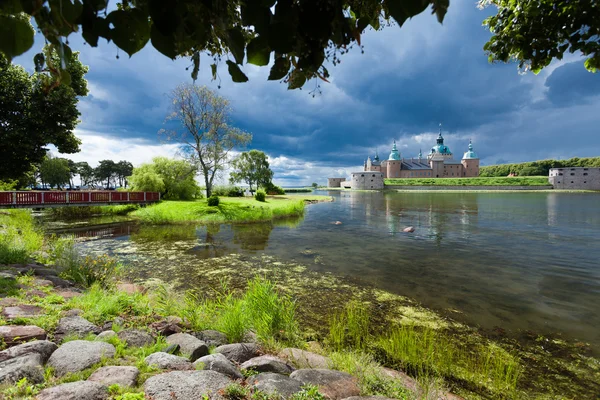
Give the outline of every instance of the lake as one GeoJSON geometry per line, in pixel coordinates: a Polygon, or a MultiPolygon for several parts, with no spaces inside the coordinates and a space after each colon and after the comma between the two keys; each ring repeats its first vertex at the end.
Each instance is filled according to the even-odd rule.
{"type": "Polygon", "coordinates": [[[145,277],[159,276],[163,279],[178,279],[180,286],[193,287],[197,277],[191,278],[191,268],[195,263],[230,254],[257,259],[262,257],[300,264],[317,273],[328,273],[414,299],[424,305],[452,318],[486,329],[500,328],[513,333],[527,331],[545,335],[559,335],[566,339],[590,342],[596,349],[600,348],[600,213],[600,193],[475,193],[361,192],[319,191],[334,197],[334,202],[309,205],[303,218],[266,224],[224,225],[217,227],[193,226],[140,227],[129,222],[115,221],[95,229],[79,226],[75,231],[70,224],[65,231],[96,238],[80,243],[82,250],[110,253],[125,261],[145,277]],[[407,225],[416,228],[413,233],[401,232],[407,225]]]}

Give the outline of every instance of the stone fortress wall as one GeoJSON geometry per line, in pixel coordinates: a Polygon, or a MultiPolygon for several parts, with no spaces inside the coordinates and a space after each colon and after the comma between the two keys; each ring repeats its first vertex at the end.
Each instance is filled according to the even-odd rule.
{"type": "Polygon", "coordinates": [[[355,172],[351,173],[351,188],[355,190],[379,190],[384,189],[384,184],[383,173],[379,172],[371,171],[362,171],[360,172],[355,172]]]}
{"type": "Polygon", "coordinates": [[[347,180],[345,179],[347,178],[328,178],[328,187],[333,188],[341,187],[341,183],[347,180]]]}
{"type": "Polygon", "coordinates": [[[587,190],[600,190],[600,168],[596,167],[568,167],[566,168],[554,168],[549,170],[549,183],[556,189],[587,190]]]}

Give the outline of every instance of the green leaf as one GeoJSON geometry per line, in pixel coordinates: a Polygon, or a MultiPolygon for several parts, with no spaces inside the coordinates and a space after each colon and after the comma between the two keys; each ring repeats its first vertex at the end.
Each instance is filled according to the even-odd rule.
{"type": "Polygon", "coordinates": [[[425,10],[429,4],[429,0],[387,0],[386,3],[388,10],[390,14],[396,21],[401,27],[407,19],[415,16],[419,14],[425,10]]]}
{"type": "Polygon", "coordinates": [[[62,69],[60,72],[60,80],[61,84],[63,84],[67,86],[70,86],[71,84],[71,76],[69,72],[65,69],[62,69]]]}
{"type": "Polygon", "coordinates": [[[38,53],[34,56],[34,60],[35,70],[36,72],[40,72],[43,70],[45,62],[45,57],[43,53],[38,53]]]}
{"type": "Polygon", "coordinates": [[[151,42],[154,48],[169,58],[174,59],[177,55],[176,46],[175,41],[173,35],[166,36],[161,33],[154,23],[151,28],[151,42]]]}
{"type": "Polygon", "coordinates": [[[271,68],[268,80],[278,80],[284,78],[287,74],[290,68],[291,64],[289,59],[283,57],[279,57],[275,59],[273,67],[271,68]]]}
{"type": "Polygon", "coordinates": [[[0,15],[0,50],[10,61],[14,57],[22,54],[31,48],[34,42],[34,31],[27,18],[25,18],[7,15],[0,15]]]}
{"type": "Polygon", "coordinates": [[[199,52],[195,52],[192,56],[192,60],[194,65],[193,70],[191,75],[194,82],[195,81],[196,81],[198,77],[198,75],[200,64],[200,54],[199,52]]]}
{"type": "Polygon", "coordinates": [[[264,36],[260,36],[253,39],[248,43],[247,50],[247,62],[259,66],[264,66],[269,64],[270,58],[271,50],[268,44],[268,40],[264,36]]]}
{"type": "Polygon", "coordinates": [[[129,55],[130,57],[144,47],[150,38],[150,27],[148,17],[141,9],[131,9],[129,10],[119,10],[113,11],[107,16],[107,21],[115,27],[111,30],[111,38],[115,44],[129,55]]]}
{"type": "Polygon", "coordinates": [[[288,84],[288,90],[292,90],[294,89],[301,88],[304,84],[306,81],[306,77],[303,71],[299,70],[300,69],[295,69],[291,74],[288,84]]]}
{"type": "Polygon", "coordinates": [[[449,0],[433,0],[433,5],[432,9],[433,13],[435,13],[439,23],[442,23],[447,12],[450,3],[449,0]]]}
{"type": "Polygon", "coordinates": [[[236,61],[237,64],[243,64],[244,55],[245,41],[241,28],[238,27],[227,30],[227,44],[236,61]]]}
{"type": "Polygon", "coordinates": [[[217,76],[217,64],[213,63],[212,65],[211,63],[212,80],[216,80],[217,76]]]}
{"type": "Polygon", "coordinates": [[[237,64],[229,60],[227,60],[228,70],[232,78],[233,82],[240,83],[249,81],[246,75],[242,72],[237,64]]]}

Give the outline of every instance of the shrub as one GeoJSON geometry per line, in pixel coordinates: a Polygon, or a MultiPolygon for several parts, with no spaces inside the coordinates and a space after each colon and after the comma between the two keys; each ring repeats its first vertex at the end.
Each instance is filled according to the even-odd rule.
{"type": "Polygon", "coordinates": [[[264,190],[261,189],[256,192],[255,197],[256,200],[261,202],[265,202],[266,196],[266,194],[264,190]]]}
{"type": "Polygon", "coordinates": [[[219,197],[215,195],[211,195],[207,200],[208,206],[212,206],[214,207],[218,206],[220,201],[219,197]]]}
{"type": "Polygon", "coordinates": [[[286,193],[284,189],[276,185],[275,185],[271,182],[264,187],[265,191],[270,195],[282,195],[286,193]]]}
{"type": "Polygon", "coordinates": [[[231,187],[227,192],[227,196],[230,197],[243,197],[244,193],[244,191],[240,188],[236,186],[237,187],[231,187]]]}

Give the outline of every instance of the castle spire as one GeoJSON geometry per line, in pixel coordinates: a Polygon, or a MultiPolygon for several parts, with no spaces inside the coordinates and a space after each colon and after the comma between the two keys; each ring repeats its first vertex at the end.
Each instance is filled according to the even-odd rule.
{"type": "Polygon", "coordinates": [[[422,158],[422,150],[421,149],[419,150],[418,159],[421,160],[422,158]]]}

